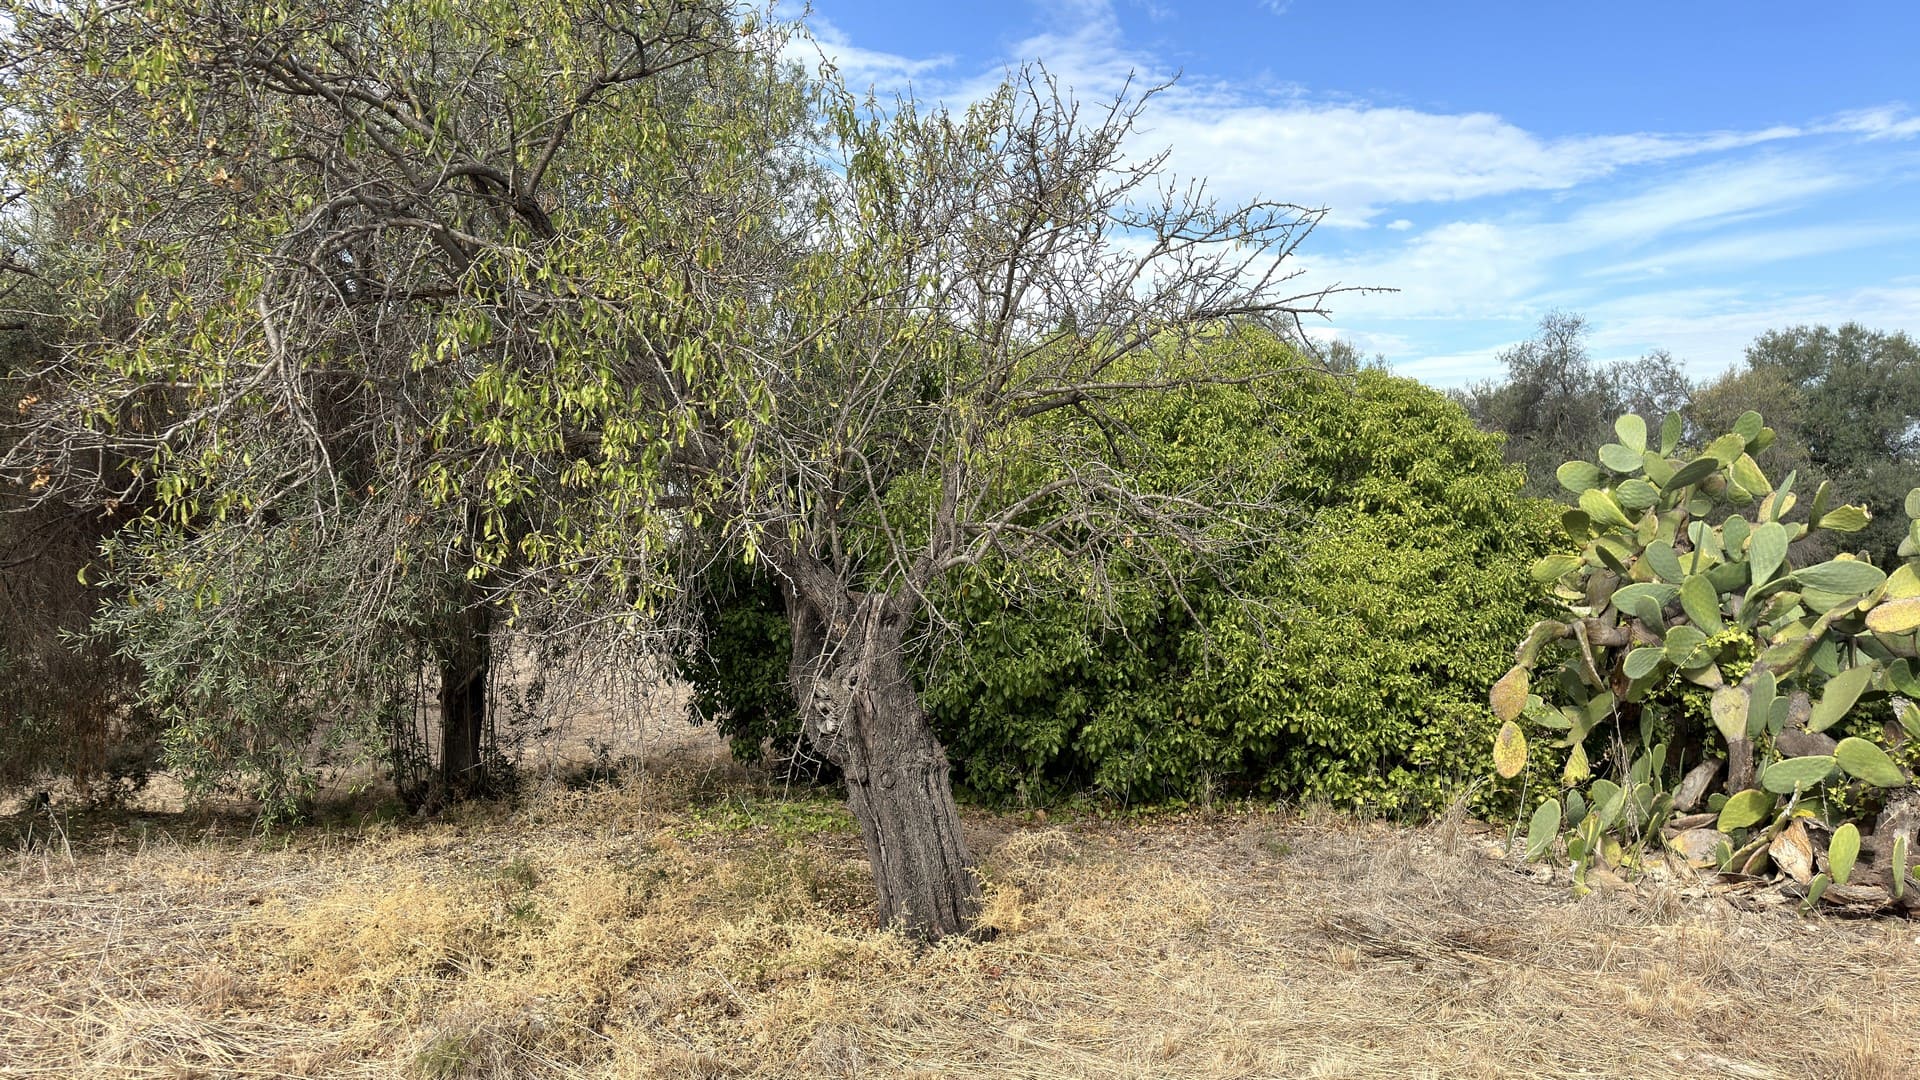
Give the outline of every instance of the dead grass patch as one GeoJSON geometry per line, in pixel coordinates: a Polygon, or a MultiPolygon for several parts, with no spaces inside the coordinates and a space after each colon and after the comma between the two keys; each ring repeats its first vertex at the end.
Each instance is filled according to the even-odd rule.
{"type": "Polygon", "coordinates": [[[1914,926],[1747,911],[1652,890],[1579,900],[1488,855],[1468,822],[1411,831],[1314,815],[1249,812],[1126,825],[1088,822],[1034,826],[972,812],[968,825],[984,858],[992,942],[919,947],[870,926],[871,894],[858,843],[826,804],[780,805],[739,773],[695,762],[598,790],[552,789],[516,808],[469,808],[440,821],[312,829],[269,841],[164,818],[140,836],[108,830],[71,848],[14,852],[0,874],[0,1076],[265,1076],[462,1078],[685,1077],[1846,1077],[1869,1080],[1920,1075],[1912,1006],[1920,1000],[1920,947],[1914,926]]]}

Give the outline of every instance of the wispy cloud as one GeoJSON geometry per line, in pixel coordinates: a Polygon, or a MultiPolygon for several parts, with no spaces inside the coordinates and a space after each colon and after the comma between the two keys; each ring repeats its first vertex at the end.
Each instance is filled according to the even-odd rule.
{"type": "Polygon", "coordinates": [[[1916,116],[1904,105],[1893,104],[1846,112],[1821,125],[1817,130],[1824,132],[1862,135],[1878,139],[1905,139],[1920,136],[1920,116],[1916,116]]]}
{"type": "Polygon", "coordinates": [[[1494,115],[1429,113],[1405,108],[1301,102],[1190,103],[1175,95],[1151,125],[1150,136],[1174,147],[1174,167],[1193,175],[1203,175],[1224,192],[1239,196],[1263,193],[1334,208],[1329,224],[1365,224],[1391,206],[1457,202],[1527,191],[1562,191],[1632,166],[1683,159],[1792,137],[1791,128],[1686,135],[1638,134],[1542,139],[1494,115]]]}
{"type": "Polygon", "coordinates": [[[1594,271],[1597,275],[1652,279],[1683,272],[1747,267],[1855,249],[1885,243],[1920,239],[1920,222],[1876,222],[1863,224],[1836,224],[1746,231],[1698,243],[1667,249],[1642,257],[1603,266],[1594,271]]]}
{"type": "MultiPolygon", "coordinates": [[[[1846,174],[1810,162],[1775,158],[1698,166],[1633,192],[1507,208],[1499,216],[1446,222],[1421,231],[1407,231],[1405,239],[1341,256],[1306,254],[1305,261],[1314,282],[1377,285],[1401,290],[1392,296],[1346,301],[1348,309],[1403,318],[1507,318],[1520,309],[1583,305],[1612,284],[1588,279],[1656,268],[1666,253],[1697,270],[1716,254],[1712,245],[1692,240],[1685,247],[1662,247],[1675,239],[1791,211],[1816,195],[1838,191],[1852,182],[1846,174]]],[[[1881,242],[1885,237],[1858,230],[1828,234],[1823,251],[1839,250],[1840,241],[1881,242]]],[[[1720,251],[1728,265],[1738,265],[1740,250],[1731,244],[1720,251]]],[[[1810,250],[1813,236],[1797,238],[1810,250]]]]}
{"type": "Polygon", "coordinates": [[[904,90],[914,79],[953,66],[954,58],[949,54],[913,57],[863,48],[854,44],[839,28],[822,16],[815,15],[805,20],[809,35],[792,40],[785,49],[787,58],[812,68],[824,64],[836,69],[849,86],[864,89],[871,86],[904,90]]]}

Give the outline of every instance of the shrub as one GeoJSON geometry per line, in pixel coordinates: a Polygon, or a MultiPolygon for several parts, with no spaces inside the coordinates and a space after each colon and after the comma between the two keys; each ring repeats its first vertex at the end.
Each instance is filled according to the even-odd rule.
{"type": "Polygon", "coordinates": [[[804,750],[789,673],[792,636],[779,586],[761,570],[736,563],[710,574],[700,603],[705,647],[678,657],[679,674],[693,685],[696,722],[711,721],[726,738],[735,759],[749,764],[769,760],[784,775],[817,779],[828,764],[804,750]]]}
{"type": "Polygon", "coordinates": [[[1216,477],[1225,501],[1275,489],[1297,512],[1250,523],[1273,541],[1176,588],[1138,589],[1107,625],[1066,599],[1019,611],[982,604],[959,621],[971,631],[929,670],[927,697],[967,786],[988,797],[1044,798],[1087,786],[1128,800],[1192,799],[1216,790],[1259,791],[1398,813],[1426,812],[1445,805],[1479,770],[1495,723],[1479,689],[1508,663],[1501,644],[1535,617],[1538,590],[1511,561],[1543,552],[1550,520],[1546,506],[1519,498],[1519,472],[1503,464],[1499,439],[1477,431],[1457,405],[1415,382],[1367,370],[1349,378],[1310,372],[1274,388],[1218,387],[1134,404],[1126,420],[1150,447],[1133,469],[1139,483],[1165,490],[1216,477]]]}
{"type": "MultiPolygon", "coordinates": [[[[1483,687],[1508,666],[1507,643],[1543,612],[1524,567],[1545,550],[1552,508],[1519,497],[1520,473],[1503,463],[1499,438],[1479,432],[1456,404],[1414,382],[1371,370],[1350,377],[1303,371],[1282,385],[1210,387],[1128,402],[1120,418],[1139,440],[1133,461],[1121,463],[1133,484],[1167,493],[1210,484],[1223,508],[1273,492],[1294,510],[1242,521],[1259,541],[1225,563],[1188,567],[1176,584],[1121,568],[1113,609],[1100,616],[1082,600],[1088,581],[1061,567],[1049,594],[1015,607],[979,579],[1014,568],[985,566],[948,584],[936,604],[958,637],[918,658],[923,693],[964,787],[982,799],[1048,802],[1087,789],[1131,801],[1188,800],[1220,790],[1283,794],[1405,814],[1440,808],[1480,772],[1495,725],[1483,687]]],[[[743,757],[756,754],[763,738],[791,748],[799,739],[785,680],[785,628],[776,590],[717,589],[707,654],[684,669],[743,757]]]]}

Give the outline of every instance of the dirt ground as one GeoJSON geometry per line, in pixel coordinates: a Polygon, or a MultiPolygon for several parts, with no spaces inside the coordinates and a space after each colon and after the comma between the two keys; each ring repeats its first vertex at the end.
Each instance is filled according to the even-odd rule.
{"type": "Polygon", "coordinates": [[[244,819],[150,811],[71,820],[47,842],[17,843],[0,866],[0,1076],[9,1077],[1464,1077],[1920,1077],[1920,927],[1905,921],[1852,921],[1741,907],[1656,884],[1579,899],[1499,854],[1505,834],[1461,819],[1412,830],[1318,814],[1252,808],[1134,821],[965,812],[971,842],[983,858],[994,940],[920,948],[871,926],[871,888],[850,819],[837,801],[776,788],[728,764],[701,732],[638,767],[562,772],[521,799],[419,822],[365,801],[288,835],[252,835],[244,819]]]}

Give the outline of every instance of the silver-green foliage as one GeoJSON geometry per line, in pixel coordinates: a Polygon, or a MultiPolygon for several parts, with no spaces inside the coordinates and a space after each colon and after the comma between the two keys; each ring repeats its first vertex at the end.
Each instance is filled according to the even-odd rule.
{"type": "MultiPolygon", "coordinates": [[[[1622,416],[1595,460],[1566,462],[1556,475],[1578,504],[1563,514],[1564,549],[1536,562],[1532,575],[1562,606],[1561,616],[1536,624],[1518,646],[1514,666],[1494,685],[1490,699],[1503,727],[1495,752],[1497,772],[1515,776],[1527,766],[1527,738],[1566,755],[1560,778],[1565,806],[1533,817],[1536,835],[1543,821],[1564,818],[1565,846],[1581,888],[1593,864],[1633,865],[1676,816],[1705,809],[1725,837],[1716,861],[1723,872],[1766,873],[1770,847],[1800,818],[1837,829],[1831,876],[1803,878],[1814,899],[1848,878],[1864,832],[1881,816],[1900,832],[1868,842],[1890,853],[1911,828],[1908,815],[1880,812],[1909,802],[1920,712],[1904,701],[1920,694],[1915,635],[1920,628],[1920,521],[1910,520],[1891,575],[1860,555],[1795,567],[1790,546],[1817,531],[1856,534],[1871,518],[1861,506],[1834,506],[1823,483],[1797,519],[1793,474],[1775,485],[1753,460],[1774,435],[1751,411],[1696,453],[1682,453],[1682,419],[1674,414],[1654,433],[1639,416],[1622,416]]],[[[1906,500],[1909,519],[1920,518],[1920,489],[1906,500]]],[[[1537,834],[1528,845],[1533,858],[1550,853],[1537,834]]]]}

